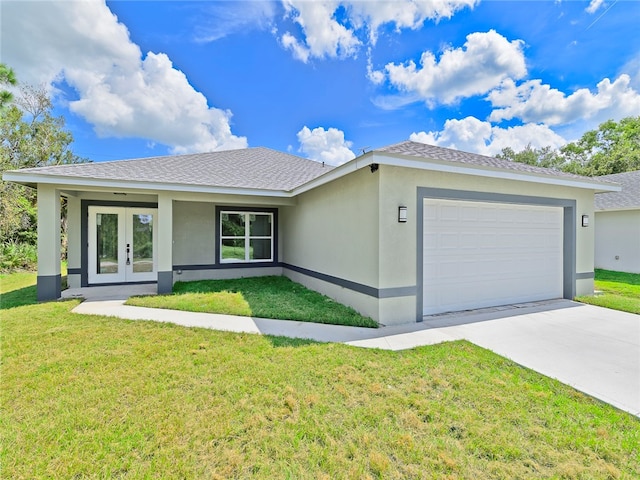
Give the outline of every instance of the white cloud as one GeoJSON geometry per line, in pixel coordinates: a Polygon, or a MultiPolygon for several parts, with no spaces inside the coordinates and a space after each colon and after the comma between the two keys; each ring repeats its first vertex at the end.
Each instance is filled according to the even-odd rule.
{"type": "Polygon", "coordinates": [[[303,63],[307,63],[310,55],[310,51],[293,36],[289,32],[285,32],[281,38],[281,42],[284,48],[292,51],[294,58],[303,62],[303,63]]]}
{"type": "Polygon", "coordinates": [[[636,116],[640,110],[640,93],[631,87],[629,74],[622,74],[613,82],[606,78],[597,84],[597,90],[594,94],[587,88],[580,89],[568,95],[541,82],[541,80],[531,80],[518,85],[510,79],[504,81],[501,86],[488,95],[488,99],[495,109],[488,118],[493,122],[517,118],[525,122],[544,123],[548,125],[559,125],[587,119],[597,123],[610,119],[619,119],[629,116],[636,116]]]}
{"type": "Polygon", "coordinates": [[[310,57],[321,58],[344,58],[354,56],[361,42],[356,38],[353,31],[338,22],[334,16],[340,2],[328,0],[323,1],[283,0],[287,13],[301,28],[304,33],[304,41],[297,40],[290,32],[286,32],[281,38],[284,48],[292,50],[294,57],[306,63],[310,57]]]}
{"type": "Polygon", "coordinates": [[[298,141],[300,142],[300,147],[299,151],[303,152],[308,158],[331,165],[340,165],[354,158],[355,154],[350,149],[352,142],[345,140],[343,131],[331,127],[326,130],[322,127],[318,127],[311,130],[305,125],[297,134],[298,141]]]}
{"type": "Polygon", "coordinates": [[[358,27],[368,27],[370,41],[375,44],[380,27],[385,24],[394,24],[397,31],[404,28],[418,29],[428,20],[436,22],[442,19],[449,19],[458,11],[466,7],[473,8],[480,0],[450,0],[442,1],[406,0],[394,0],[392,1],[359,1],[349,2],[349,9],[352,14],[352,18],[358,27]]]}
{"type": "Polygon", "coordinates": [[[431,51],[426,51],[422,54],[419,67],[412,61],[405,65],[398,65],[390,63],[385,66],[385,74],[389,82],[400,91],[413,95],[427,102],[431,107],[439,103],[450,104],[461,98],[483,94],[498,86],[506,78],[522,78],[527,72],[522,48],[523,42],[519,40],[510,41],[493,30],[485,33],[480,32],[469,34],[463,48],[450,48],[441,53],[439,60],[431,51]]]}
{"type": "Polygon", "coordinates": [[[285,48],[291,50],[295,58],[306,63],[312,58],[344,58],[356,56],[361,46],[367,43],[371,45],[376,43],[380,26],[391,23],[398,31],[404,28],[416,29],[420,27],[428,20],[436,22],[443,18],[450,18],[458,11],[466,7],[473,8],[480,0],[442,0],[436,1],[412,0],[363,1],[357,0],[282,0],[288,17],[298,24],[301,30],[300,39],[287,30],[279,39],[285,48]]]}
{"type": "Polygon", "coordinates": [[[640,51],[636,56],[632,58],[622,67],[620,71],[626,73],[630,76],[631,80],[630,87],[636,90],[636,91],[640,91],[640,51]]]}
{"type": "Polygon", "coordinates": [[[604,3],[604,0],[591,0],[590,4],[588,6],[585,10],[588,13],[592,14],[596,12],[604,3]]]}
{"type": "Polygon", "coordinates": [[[510,147],[515,151],[522,151],[528,144],[537,149],[547,146],[557,149],[568,142],[545,125],[529,124],[505,128],[493,126],[488,122],[482,121],[474,117],[470,116],[460,120],[452,119],[446,121],[443,130],[437,131],[411,133],[410,140],[450,148],[486,155],[493,156],[501,152],[503,148],[510,147]]]}
{"type": "Polygon", "coordinates": [[[206,2],[203,7],[198,3],[198,22],[195,28],[195,40],[199,42],[212,42],[238,32],[244,32],[252,28],[264,29],[270,26],[275,14],[275,6],[273,1],[260,1],[222,2],[206,2]]]}
{"type": "Polygon", "coordinates": [[[374,70],[372,60],[372,50],[369,46],[367,53],[367,78],[375,85],[379,85],[383,83],[385,79],[385,76],[383,72],[374,70]]]}
{"type": "Polygon", "coordinates": [[[78,98],[69,102],[69,108],[92,124],[99,136],[138,137],[167,145],[176,153],[242,148],[247,145],[246,138],[232,135],[230,124],[231,112],[208,106],[206,98],[192,87],[183,73],[172,66],[171,60],[163,53],[148,53],[144,56],[137,45],[131,41],[127,29],[103,2],[52,1],[48,2],[3,2],[3,25],[2,29],[3,61],[14,69],[21,82],[50,84],[63,80],[77,91],[78,98]]]}

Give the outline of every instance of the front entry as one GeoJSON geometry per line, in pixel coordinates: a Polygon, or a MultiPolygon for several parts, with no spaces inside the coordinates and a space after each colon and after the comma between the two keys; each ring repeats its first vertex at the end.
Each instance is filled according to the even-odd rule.
{"type": "Polygon", "coordinates": [[[88,262],[88,284],[121,283],[152,281],[157,281],[157,209],[91,206],[87,209],[89,213],[88,262]]]}

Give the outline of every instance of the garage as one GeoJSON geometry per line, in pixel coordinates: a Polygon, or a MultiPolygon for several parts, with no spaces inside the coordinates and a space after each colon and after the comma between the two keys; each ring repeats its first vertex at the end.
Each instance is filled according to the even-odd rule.
{"type": "Polygon", "coordinates": [[[423,314],[427,315],[557,298],[563,298],[563,211],[562,207],[458,200],[423,198],[423,314]]]}

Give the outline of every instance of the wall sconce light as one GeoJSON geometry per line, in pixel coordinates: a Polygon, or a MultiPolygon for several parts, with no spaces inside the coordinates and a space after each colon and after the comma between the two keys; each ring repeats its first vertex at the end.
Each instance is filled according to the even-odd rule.
{"type": "Polygon", "coordinates": [[[398,222],[401,223],[406,223],[407,221],[407,207],[405,206],[399,206],[398,209],[398,222]]]}
{"type": "Polygon", "coordinates": [[[589,225],[589,216],[587,215],[582,215],[582,227],[588,227],[589,225]]]}

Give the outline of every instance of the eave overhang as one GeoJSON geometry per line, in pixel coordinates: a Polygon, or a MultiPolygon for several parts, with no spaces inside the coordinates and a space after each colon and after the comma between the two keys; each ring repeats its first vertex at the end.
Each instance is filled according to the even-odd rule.
{"type": "Polygon", "coordinates": [[[595,181],[590,181],[590,177],[582,177],[576,178],[539,174],[521,171],[496,168],[486,166],[444,161],[435,159],[418,158],[406,155],[382,153],[373,151],[365,154],[352,160],[313,180],[294,189],[292,194],[297,195],[332,181],[354,171],[374,164],[410,168],[421,170],[443,172],[527,182],[550,185],[554,185],[593,190],[597,193],[621,191],[621,187],[614,183],[595,181]]]}
{"type": "Polygon", "coordinates": [[[100,190],[123,190],[143,192],[147,193],[151,192],[166,191],[196,193],[254,196],[267,197],[290,198],[291,193],[283,190],[272,190],[253,188],[213,186],[173,183],[138,181],[134,180],[116,180],[69,176],[67,175],[37,174],[30,172],[22,172],[18,170],[3,173],[3,180],[17,183],[35,188],[39,184],[50,184],[77,190],[84,188],[100,190]]]}
{"type": "Polygon", "coordinates": [[[377,152],[373,151],[360,156],[319,176],[291,190],[271,190],[255,188],[232,187],[158,182],[148,182],[136,180],[107,179],[38,173],[17,170],[4,172],[3,180],[34,187],[39,183],[59,185],[65,188],[76,189],[86,188],[104,190],[126,190],[143,192],[164,191],[191,193],[235,195],[283,198],[292,198],[373,164],[476,176],[592,190],[597,193],[621,191],[621,187],[614,183],[593,181],[588,177],[573,178],[497,168],[480,165],[466,164],[412,156],[377,152]]]}

